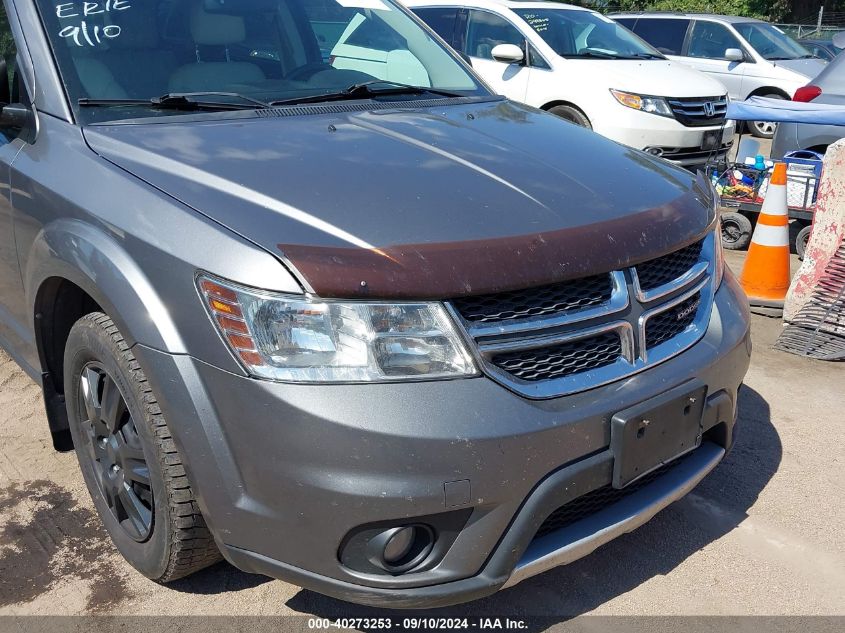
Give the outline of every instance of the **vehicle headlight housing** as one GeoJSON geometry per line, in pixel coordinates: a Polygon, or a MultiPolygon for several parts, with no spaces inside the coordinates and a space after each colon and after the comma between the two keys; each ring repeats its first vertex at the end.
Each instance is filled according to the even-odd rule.
{"type": "Polygon", "coordinates": [[[445,308],[437,302],[394,303],[314,300],[304,296],[276,294],[248,288],[207,276],[200,276],[197,281],[200,294],[211,317],[226,343],[252,376],[271,380],[313,383],[349,382],[376,382],[443,379],[477,375],[476,367],[445,308]]]}
{"type": "Polygon", "coordinates": [[[675,118],[673,112],[665,99],[661,97],[648,96],[611,89],[611,92],[614,97],[621,105],[637,110],[663,116],[675,118]]]}

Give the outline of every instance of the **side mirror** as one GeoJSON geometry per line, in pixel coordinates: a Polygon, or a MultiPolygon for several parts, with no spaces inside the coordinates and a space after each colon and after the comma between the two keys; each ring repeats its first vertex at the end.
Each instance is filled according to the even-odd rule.
{"type": "Polygon", "coordinates": [[[737,48],[727,48],[724,54],[724,59],[728,61],[735,62],[741,62],[745,60],[745,56],[742,50],[737,48]]]}
{"type": "Polygon", "coordinates": [[[31,127],[34,122],[34,116],[32,110],[28,107],[19,103],[3,105],[0,111],[0,128],[6,128],[23,129],[31,127]]]}
{"type": "MultiPolygon", "coordinates": [[[[34,139],[34,133],[36,126],[36,119],[33,109],[21,103],[11,103],[12,99],[6,60],[0,57],[0,128],[4,129],[23,130],[22,138],[30,142],[34,139]]],[[[15,94],[15,99],[19,98],[15,94]]]]}
{"type": "Polygon", "coordinates": [[[494,60],[509,64],[522,62],[524,58],[524,52],[519,46],[512,44],[499,44],[492,48],[491,54],[494,60]]]}
{"type": "Polygon", "coordinates": [[[845,30],[836,34],[832,39],[833,45],[839,49],[845,49],[845,30]]]}

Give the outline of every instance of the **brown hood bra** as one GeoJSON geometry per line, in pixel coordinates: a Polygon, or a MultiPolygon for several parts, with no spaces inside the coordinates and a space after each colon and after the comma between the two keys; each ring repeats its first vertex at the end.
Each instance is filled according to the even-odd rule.
{"type": "Polygon", "coordinates": [[[698,239],[712,226],[713,218],[703,219],[702,204],[697,197],[688,195],[671,204],[608,221],[548,232],[493,239],[427,244],[408,244],[372,249],[352,247],[331,247],[278,244],[280,252],[296,269],[311,291],[320,296],[330,298],[437,299],[493,293],[543,285],[615,270],[646,261],[687,245],[698,239]]]}

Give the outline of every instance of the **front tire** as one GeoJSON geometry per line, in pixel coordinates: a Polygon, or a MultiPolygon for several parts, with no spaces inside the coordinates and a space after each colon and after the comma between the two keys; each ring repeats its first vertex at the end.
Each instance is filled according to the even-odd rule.
{"type": "Polygon", "coordinates": [[[145,375],[119,330],[107,315],[96,311],[74,323],[67,340],[64,367],[65,394],[71,434],[84,479],[101,520],[119,552],[136,569],[150,579],[160,582],[168,582],[188,575],[220,560],[221,556],[200,512],[169,428],[145,375]]]}
{"type": "Polygon", "coordinates": [[[547,111],[567,121],[588,129],[592,129],[591,123],[585,114],[579,109],[573,106],[565,105],[559,105],[551,108],[547,111]]]}

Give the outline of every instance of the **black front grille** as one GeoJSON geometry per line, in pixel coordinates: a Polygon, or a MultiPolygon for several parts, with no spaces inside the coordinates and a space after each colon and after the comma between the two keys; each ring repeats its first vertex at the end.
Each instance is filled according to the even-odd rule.
{"type": "Polygon", "coordinates": [[[664,465],[625,487],[619,490],[608,485],[597,489],[579,497],[559,508],[549,515],[538,530],[534,538],[540,537],[573,524],[578,521],[588,517],[640,490],[668,472],[693,453],[689,453],[664,465]]]}
{"type": "Polygon", "coordinates": [[[519,379],[527,381],[539,381],[568,376],[609,365],[619,359],[622,353],[621,340],[617,332],[608,332],[599,335],[541,348],[521,350],[499,354],[492,357],[491,363],[519,379]]]}
{"type": "Polygon", "coordinates": [[[700,292],[675,306],[648,319],[645,332],[646,338],[646,347],[651,348],[678,335],[694,322],[698,308],[702,300],[700,292]]]}
{"type": "Polygon", "coordinates": [[[547,316],[570,312],[587,307],[600,305],[609,301],[612,291],[612,282],[609,273],[590,277],[522,290],[455,299],[452,303],[456,310],[470,323],[489,323],[538,316],[547,316]]]}
{"type": "Polygon", "coordinates": [[[691,269],[700,259],[703,243],[702,240],[672,253],[643,263],[636,266],[636,270],[640,286],[643,291],[649,291],[677,279],[691,269]]]}
{"type": "MultiPolygon", "coordinates": [[[[704,240],[627,269],[528,289],[453,299],[451,305],[466,333],[474,341],[488,376],[517,392],[530,397],[544,398],[574,393],[630,375],[642,369],[631,356],[639,350],[639,314],[653,314],[646,324],[645,343],[648,348],[677,336],[678,352],[693,344],[696,312],[693,302],[702,300],[703,294],[679,306],[669,307],[681,293],[693,291],[693,284],[700,284],[705,275],[687,275],[694,268],[700,268],[704,240]],[[651,296],[632,292],[634,286],[651,296]]],[[[659,362],[658,355],[646,359],[659,362]]]]}
{"type": "Polygon", "coordinates": [[[674,98],[668,100],[669,105],[677,120],[687,127],[694,127],[720,125],[724,122],[727,109],[727,100],[726,96],[716,97],[674,98]]]}

